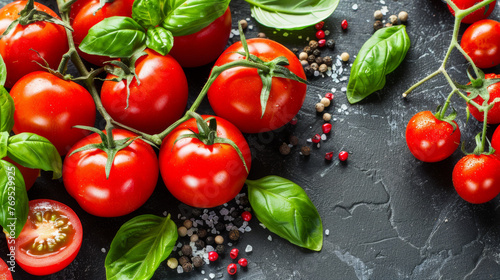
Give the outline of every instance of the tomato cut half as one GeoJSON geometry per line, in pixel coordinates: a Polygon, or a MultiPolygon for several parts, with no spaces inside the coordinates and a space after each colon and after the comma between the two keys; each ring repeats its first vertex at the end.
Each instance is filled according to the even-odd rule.
{"type": "Polygon", "coordinates": [[[13,280],[12,276],[11,271],[10,271],[8,266],[3,259],[0,258],[0,280],[13,280]]]}
{"type": "Polygon", "coordinates": [[[28,219],[24,227],[19,236],[15,241],[15,250],[16,260],[20,267],[27,272],[34,275],[48,275],[60,271],[72,262],[80,250],[82,239],[82,228],[80,220],[74,211],[67,206],[57,201],[46,199],[37,199],[29,202],[29,209],[28,219]]]}

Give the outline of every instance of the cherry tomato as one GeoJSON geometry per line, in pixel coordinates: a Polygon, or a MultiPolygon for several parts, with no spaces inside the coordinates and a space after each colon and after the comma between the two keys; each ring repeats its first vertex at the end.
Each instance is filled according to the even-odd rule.
{"type": "Polygon", "coordinates": [[[3,160],[5,160],[15,165],[19,170],[23,176],[24,182],[25,182],[25,186],[27,191],[33,186],[36,180],[40,175],[40,170],[38,169],[34,169],[25,167],[15,162],[8,157],[4,157],[3,160]]]}
{"type": "MultiPolygon", "coordinates": [[[[162,131],[182,116],[187,105],[188,93],[188,86],[186,77],[181,66],[169,55],[163,56],[152,50],[146,49],[147,55],[140,58],[136,61],[136,72],[140,82],[140,85],[135,78],[130,85],[130,89],[129,104],[127,109],[127,96],[126,81],[123,80],[119,82],[111,81],[105,81],[101,90],[101,99],[104,106],[113,119],[129,126],[150,134],[158,133],[162,131]]],[[[115,78],[110,73],[106,79],[115,78]]]]}
{"type": "MultiPolygon", "coordinates": [[[[3,259],[0,259],[0,279],[5,280],[13,280],[11,272],[9,269],[9,267],[3,259]]],[[[15,261],[15,257],[14,259],[11,261],[15,261]]]]}
{"type": "Polygon", "coordinates": [[[87,135],[87,131],[72,127],[76,125],[94,126],[96,114],[96,108],[90,93],[84,88],[75,82],[62,80],[51,73],[38,71],[29,74],[20,79],[14,86],[10,93],[14,101],[15,107],[14,119],[15,123],[13,129],[16,134],[24,132],[29,132],[37,134],[46,138],[56,147],[60,155],[65,155],[72,145],[87,135]]]}
{"type": "Polygon", "coordinates": [[[471,203],[478,204],[487,202],[496,197],[500,191],[500,160],[495,155],[475,155],[471,154],[464,157],[455,165],[452,177],[454,186],[459,195],[465,200],[471,203]]]}
{"type": "MultiPolygon", "coordinates": [[[[182,202],[194,207],[209,208],[224,204],[235,197],[240,191],[243,186],[248,174],[241,159],[235,150],[228,144],[219,144],[207,145],[195,138],[186,138],[176,141],[179,136],[186,134],[191,134],[198,131],[195,119],[190,119],[173,130],[163,141],[159,157],[161,174],[166,186],[173,196],[182,202]]],[[[217,123],[217,136],[232,140],[239,148],[245,160],[248,169],[250,169],[251,155],[249,147],[245,139],[235,126],[221,118],[215,116],[217,123]]],[[[210,116],[201,116],[205,119],[210,116]]]]}
{"type": "Polygon", "coordinates": [[[476,66],[480,68],[489,68],[500,64],[500,22],[494,21],[495,20],[484,19],[473,24],[467,28],[462,37],[461,42],[461,47],[471,58],[476,66]]]}
{"type": "Polygon", "coordinates": [[[224,14],[215,20],[209,25],[198,32],[188,35],[174,37],[174,44],[169,54],[173,56],[183,67],[198,67],[209,63],[217,59],[219,55],[223,52],[227,44],[231,30],[231,13],[229,7],[224,14]]]}
{"type": "MultiPolygon", "coordinates": [[[[496,104],[488,111],[488,115],[487,124],[495,124],[500,123],[500,105],[496,104]]],[[[492,85],[488,86],[488,90],[490,97],[488,103],[489,105],[496,98],[500,98],[500,82],[492,85]]],[[[468,107],[472,116],[481,122],[484,120],[484,112],[480,112],[472,105],[468,103],[468,107]]],[[[485,77],[487,79],[491,79],[500,78],[500,75],[494,74],[486,74],[485,77]]],[[[472,100],[481,105],[483,104],[484,100],[482,97],[478,96],[472,100]]]]}
{"type": "MultiPolygon", "coordinates": [[[[81,207],[90,214],[102,217],[114,217],[129,214],[142,206],[151,195],[156,185],[159,173],[157,156],[153,149],[147,143],[140,139],[135,139],[132,144],[118,152],[114,159],[108,180],[106,179],[105,168],[107,156],[104,151],[97,149],[92,149],[78,152],[66,157],[63,164],[63,182],[68,193],[75,198],[81,207]]],[[[74,145],[69,153],[88,144],[102,143],[99,135],[94,133],[81,140],[74,145]]],[[[128,131],[114,128],[113,136],[115,140],[138,136],[128,131]]]]}
{"type": "Polygon", "coordinates": [[[446,122],[437,119],[431,111],[423,111],[414,115],[410,120],[406,128],[406,139],[407,145],[411,153],[418,159],[425,162],[435,162],[443,160],[450,156],[458,147],[460,143],[461,132],[458,125],[454,132],[452,125],[446,122]]]}
{"type": "Polygon", "coordinates": [[[115,16],[132,17],[132,12],[133,0],[117,0],[105,3],[101,8],[100,0],[77,0],[72,6],[70,13],[70,24],[74,30],[73,35],[73,39],[78,52],[81,57],[90,63],[101,66],[103,62],[111,60],[111,58],[104,56],[92,55],[82,52],[78,47],[88,33],[89,29],[104,19],[115,16]]]}
{"type": "MultiPolygon", "coordinates": [[[[7,79],[5,85],[7,88],[11,88],[15,82],[28,73],[36,71],[43,70],[35,61],[45,66],[44,60],[49,64],[51,68],[57,69],[63,54],[69,50],[65,28],[59,25],[52,23],[38,21],[24,26],[18,24],[6,35],[0,39],[0,55],[2,56],[7,68],[7,79]]],[[[10,24],[19,17],[19,13],[26,5],[28,1],[16,1],[6,5],[0,9],[0,34],[3,34],[10,24]]],[[[35,8],[59,19],[60,19],[51,9],[39,3],[35,2],[35,8]]]]}
{"type": "MultiPolygon", "coordinates": [[[[496,5],[496,1],[493,1],[493,2],[478,10],[470,14],[463,18],[461,22],[464,23],[470,24],[480,20],[485,19],[492,13],[496,5]]],[[[462,9],[466,9],[471,7],[477,3],[481,2],[481,0],[452,0],[452,1],[458,8],[462,9]]],[[[448,5],[448,8],[454,17],[455,13],[453,9],[448,5]]]]}
{"type": "Polygon", "coordinates": [[[29,202],[29,209],[28,219],[18,238],[15,239],[15,249],[16,261],[22,269],[31,274],[36,275],[48,275],[60,271],[69,265],[77,255],[81,247],[83,230],[81,223],[75,212],[67,206],[57,201],[46,199],[37,199],[29,202]]]}
{"type": "MultiPolygon", "coordinates": [[[[237,67],[222,72],[213,83],[208,92],[208,98],[211,105],[216,114],[236,125],[244,133],[256,133],[274,130],[288,123],[298,113],[305,99],[307,86],[302,83],[288,79],[273,77],[271,91],[263,118],[260,98],[262,86],[262,81],[255,68],[237,67]]],[[[279,56],[285,56],[289,62],[287,68],[300,77],[305,79],[303,67],[295,55],[285,47],[274,41],[261,38],[256,38],[247,40],[250,53],[255,55],[266,61],[270,61],[279,56]]],[[[245,58],[239,52],[244,52],[241,42],[237,42],[224,51],[214,65],[219,66],[245,58]]]]}
{"type": "Polygon", "coordinates": [[[496,150],[495,154],[500,155],[500,126],[497,126],[497,127],[494,132],[492,138],[491,143],[492,147],[496,150]]]}

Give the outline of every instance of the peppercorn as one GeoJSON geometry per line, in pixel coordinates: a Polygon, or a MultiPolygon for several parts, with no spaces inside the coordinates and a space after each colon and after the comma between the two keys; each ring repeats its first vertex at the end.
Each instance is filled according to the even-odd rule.
{"type": "Polygon", "coordinates": [[[321,135],[317,134],[315,134],[311,139],[312,142],[316,144],[320,143],[321,139],[321,135]]]}
{"type": "Polygon", "coordinates": [[[266,34],[262,32],[259,32],[257,35],[258,38],[266,38],[266,34]]]}
{"type": "Polygon", "coordinates": [[[325,107],[322,103],[317,103],[315,106],[316,111],[319,113],[323,112],[325,107]]]}
{"type": "Polygon", "coordinates": [[[326,56],[324,57],[323,58],[323,63],[327,65],[327,66],[331,66],[333,65],[333,61],[331,56],[326,56]]]}
{"type": "Polygon", "coordinates": [[[188,256],[190,256],[192,254],[192,250],[191,246],[186,244],[181,247],[181,251],[183,255],[188,256]]]}
{"type": "Polygon", "coordinates": [[[323,58],[318,56],[317,56],[315,60],[315,64],[316,63],[319,65],[323,64],[323,58]]]}
{"type": "Polygon", "coordinates": [[[290,135],[289,141],[291,145],[295,146],[297,145],[299,141],[298,137],[297,137],[293,135],[291,137],[290,135]]]}
{"type": "Polygon", "coordinates": [[[241,216],[245,222],[246,221],[249,222],[251,220],[252,216],[251,212],[247,211],[244,211],[241,215],[241,216]]]}
{"type": "Polygon", "coordinates": [[[311,64],[315,62],[316,57],[312,54],[308,56],[307,61],[311,64]]]}
{"type": "Polygon", "coordinates": [[[333,93],[329,92],[325,94],[325,98],[329,99],[330,101],[333,100],[334,96],[333,93]]]}
{"type": "Polygon", "coordinates": [[[233,248],[230,252],[230,255],[231,259],[236,259],[238,257],[239,251],[237,248],[233,248]]]}
{"type": "Polygon", "coordinates": [[[311,63],[310,67],[315,71],[317,71],[319,69],[319,65],[315,62],[313,63],[311,63]]]}
{"type": "Polygon", "coordinates": [[[324,114],[323,115],[323,120],[327,122],[328,122],[330,121],[332,117],[331,114],[327,113],[326,113],[324,114]]]}
{"type": "Polygon", "coordinates": [[[240,233],[238,229],[234,229],[229,232],[229,239],[233,241],[237,241],[239,239],[240,235],[240,233]]]}
{"type": "Polygon", "coordinates": [[[309,62],[306,60],[300,60],[302,66],[305,67],[309,66],[309,62]]]}
{"type": "Polygon", "coordinates": [[[398,15],[399,20],[402,22],[406,22],[408,19],[408,13],[405,11],[401,11],[398,15]]]}
{"type": "Polygon", "coordinates": [[[323,63],[323,64],[320,65],[318,69],[319,71],[319,72],[323,73],[327,72],[328,68],[328,67],[327,65],[323,63]]]}
{"type": "Polygon", "coordinates": [[[307,77],[312,77],[314,75],[314,71],[310,66],[306,66],[305,68],[304,66],[304,71],[307,77]]]}
{"type": "Polygon", "coordinates": [[[308,56],[307,52],[301,52],[299,55],[299,60],[307,60],[308,56]]]}
{"type": "Polygon", "coordinates": [[[378,20],[376,20],[373,25],[375,31],[379,30],[379,29],[383,28],[383,25],[382,21],[378,20]]]}
{"type": "Polygon", "coordinates": [[[192,264],[188,262],[188,263],[183,264],[182,267],[183,271],[187,273],[192,271],[193,270],[193,266],[192,264]]]}
{"type": "Polygon", "coordinates": [[[347,52],[343,52],[341,55],[341,57],[342,61],[346,62],[348,61],[350,57],[348,53],[347,52]]]}
{"type": "Polygon", "coordinates": [[[237,265],[233,263],[230,263],[227,268],[227,270],[228,274],[233,275],[235,275],[237,271],[237,265]]]}
{"type": "Polygon", "coordinates": [[[385,27],[390,27],[394,25],[389,22],[388,21],[385,25],[385,27]]]}
{"type": "Polygon", "coordinates": [[[341,151],[338,156],[340,161],[344,162],[345,161],[348,159],[348,154],[349,156],[348,152],[344,151],[341,151]]]}
{"type": "Polygon", "coordinates": [[[319,49],[314,49],[312,54],[317,57],[321,55],[321,50],[319,49]]]}
{"type": "Polygon", "coordinates": [[[330,161],[333,159],[333,152],[327,152],[325,155],[325,160],[330,161]]]}
{"type": "Polygon", "coordinates": [[[224,231],[225,230],[225,226],[224,223],[220,222],[215,225],[215,229],[220,232],[224,231]]]}
{"type": "Polygon", "coordinates": [[[195,242],[199,240],[199,236],[197,234],[193,234],[192,236],[191,234],[190,240],[191,242],[195,242]]]}
{"type": "Polygon", "coordinates": [[[348,24],[347,20],[344,19],[341,23],[341,26],[343,30],[347,30],[348,26],[348,24]]]}
{"type": "Polygon", "coordinates": [[[310,46],[306,46],[305,48],[304,46],[303,52],[307,53],[307,55],[311,55],[313,51],[310,46]]]}
{"type": "Polygon", "coordinates": [[[203,249],[205,246],[205,242],[202,240],[200,239],[196,241],[195,244],[196,248],[199,250],[203,249]]]}
{"type": "Polygon", "coordinates": [[[172,269],[173,269],[177,268],[178,264],[178,260],[176,258],[172,257],[167,260],[167,266],[172,269]]]}
{"type": "Polygon", "coordinates": [[[322,30],[318,30],[315,35],[317,39],[321,39],[325,38],[325,32],[322,30]]]}
{"type": "Polygon", "coordinates": [[[323,133],[327,134],[331,132],[332,128],[332,125],[330,123],[326,123],[322,125],[322,129],[323,133]]]}
{"type": "Polygon", "coordinates": [[[290,153],[291,150],[287,143],[284,142],[279,148],[279,150],[280,154],[285,155],[291,154],[290,153]]]}
{"type": "Polygon", "coordinates": [[[246,258],[241,258],[238,260],[238,264],[243,267],[246,267],[248,264],[248,262],[246,258]]]}
{"type": "MultiPolygon", "coordinates": [[[[246,195],[242,195],[244,196],[240,196],[239,201],[240,199],[240,205],[245,206],[249,205],[249,203],[248,196],[246,195]]],[[[297,120],[297,119],[295,116],[292,120],[293,122],[293,119],[297,120]]]]}
{"type": "Polygon", "coordinates": [[[374,18],[377,20],[381,20],[383,18],[383,14],[380,10],[376,10],[374,13],[374,18]]]}
{"type": "Polygon", "coordinates": [[[194,267],[198,268],[203,266],[204,264],[204,263],[203,259],[199,256],[196,256],[192,258],[192,262],[194,266],[194,267]]]}
{"type": "Polygon", "coordinates": [[[197,232],[198,237],[200,238],[204,238],[206,237],[208,232],[207,231],[207,230],[203,228],[199,228],[197,232]]]}
{"type": "Polygon", "coordinates": [[[321,48],[325,46],[326,44],[326,40],[325,39],[322,39],[318,40],[318,46],[321,48]]]}
{"type": "Polygon", "coordinates": [[[192,216],[194,217],[198,217],[202,215],[202,210],[198,208],[193,208],[192,211],[192,216]]]}
{"type": "Polygon", "coordinates": [[[218,244],[222,244],[224,243],[224,239],[221,235],[217,235],[215,238],[215,243],[218,244]]]}
{"type": "Polygon", "coordinates": [[[301,149],[301,151],[302,155],[307,156],[309,156],[311,151],[311,148],[308,146],[303,146],[301,149]]]}
{"type": "Polygon", "coordinates": [[[215,251],[211,251],[209,252],[208,253],[208,258],[210,262],[213,262],[217,260],[219,256],[217,252],[215,251]]]}
{"type": "Polygon", "coordinates": [[[183,224],[186,229],[190,229],[192,226],[192,221],[190,220],[185,220],[183,224]]]}
{"type": "Polygon", "coordinates": [[[225,248],[223,244],[220,244],[216,246],[215,251],[220,255],[224,254],[225,250],[225,248]]]}
{"type": "Polygon", "coordinates": [[[330,99],[329,99],[325,97],[323,97],[320,102],[321,103],[326,107],[327,107],[329,106],[331,102],[330,99]]]}
{"type": "Polygon", "coordinates": [[[181,256],[178,261],[179,265],[181,265],[181,266],[185,264],[185,263],[189,263],[189,259],[188,256],[184,256],[186,255],[182,256],[181,256]]]}
{"type": "Polygon", "coordinates": [[[315,28],[316,30],[320,30],[322,29],[324,25],[324,21],[322,21],[320,22],[315,24],[315,28]]]}
{"type": "Polygon", "coordinates": [[[242,226],[244,221],[243,220],[241,217],[242,216],[238,217],[233,220],[233,224],[238,227],[241,227],[242,226]]]}
{"type": "Polygon", "coordinates": [[[298,53],[299,51],[299,49],[295,47],[290,50],[294,53],[298,53]]]}
{"type": "Polygon", "coordinates": [[[180,226],[178,229],[178,235],[181,237],[185,237],[187,234],[187,228],[183,226],[180,226]]]}
{"type": "Polygon", "coordinates": [[[330,39],[326,41],[326,44],[327,48],[332,49],[336,48],[335,47],[335,40],[331,39],[330,39]]]}
{"type": "Polygon", "coordinates": [[[243,19],[239,21],[240,26],[241,24],[242,29],[246,29],[248,26],[248,22],[244,19],[243,19]]]}
{"type": "Polygon", "coordinates": [[[396,25],[398,20],[398,17],[395,15],[391,15],[389,18],[389,22],[394,25],[396,25]]]}
{"type": "Polygon", "coordinates": [[[318,48],[319,45],[317,41],[313,40],[312,39],[309,43],[309,48],[310,46],[311,50],[313,50],[317,48],[318,48]]]}

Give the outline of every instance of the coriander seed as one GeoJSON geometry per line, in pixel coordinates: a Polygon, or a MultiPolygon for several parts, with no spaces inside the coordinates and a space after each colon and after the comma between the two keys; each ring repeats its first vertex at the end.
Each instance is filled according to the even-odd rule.
{"type": "Polygon", "coordinates": [[[185,237],[187,234],[187,228],[183,226],[180,226],[178,229],[178,235],[181,237],[185,237]]]}
{"type": "Polygon", "coordinates": [[[221,235],[217,235],[215,238],[215,243],[218,244],[222,244],[224,243],[224,239],[221,235]]]}

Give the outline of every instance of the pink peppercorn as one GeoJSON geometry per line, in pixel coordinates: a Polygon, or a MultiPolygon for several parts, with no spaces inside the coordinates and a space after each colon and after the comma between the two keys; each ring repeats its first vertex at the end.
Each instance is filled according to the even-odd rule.
{"type": "Polygon", "coordinates": [[[232,263],[228,265],[227,270],[228,274],[233,275],[235,275],[237,271],[237,265],[233,263],[232,263]]]}
{"type": "Polygon", "coordinates": [[[324,21],[322,21],[320,22],[315,24],[315,28],[316,30],[320,30],[322,29],[324,25],[324,21]]]}
{"type": "Polygon", "coordinates": [[[230,256],[232,259],[236,259],[238,255],[239,251],[237,248],[233,248],[230,252],[230,256]]]}
{"type": "Polygon", "coordinates": [[[325,159],[329,161],[331,161],[333,158],[333,152],[327,152],[325,155],[325,159]]]}
{"type": "Polygon", "coordinates": [[[346,30],[348,28],[348,24],[347,20],[344,19],[341,23],[341,26],[343,30],[346,30]]]}
{"type": "Polygon", "coordinates": [[[325,37],[325,32],[322,30],[318,30],[316,33],[316,38],[319,39],[324,39],[325,37]]]}
{"type": "Polygon", "coordinates": [[[341,151],[338,156],[340,161],[345,161],[347,160],[349,155],[348,152],[344,151],[341,151]]]}
{"type": "Polygon", "coordinates": [[[321,136],[319,134],[315,134],[311,140],[312,140],[312,142],[316,144],[320,142],[321,140],[321,136]]]}
{"type": "Polygon", "coordinates": [[[244,211],[241,215],[241,216],[243,220],[248,222],[249,221],[251,220],[252,216],[252,214],[248,211],[244,211]]]}
{"type": "Polygon", "coordinates": [[[325,134],[327,134],[331,132],[332,126],[330,123],[326,123],[322,125],[322,129],[325,134]]]}
{"type": "Polygon", "coordinates": [[[246,258],[240,258],[238,261],[238,263],[241,265],[239,266],[246,267],[248,264],[248,262],[246,258]]]}
{"type": "Polygon", "coordinates": [[[326,40],[325,39],[322,39],[318,40],[318,46],[320,47],[324,47],[326,44],[326,40]]]}
{"type": "Polygon", "coordinates": [[[334,96],[333,93],[331,93],[329,92],[325,94],[325,98],[330,99],[328,100],[333,100],[334,96]]]}
{"type": "Polygon", "coordinates": [[[219,256],[217,252],[213,251],[212,251],[208,253],[208,257],[209,261],[213,262],[217,260],[219,256]]]}

